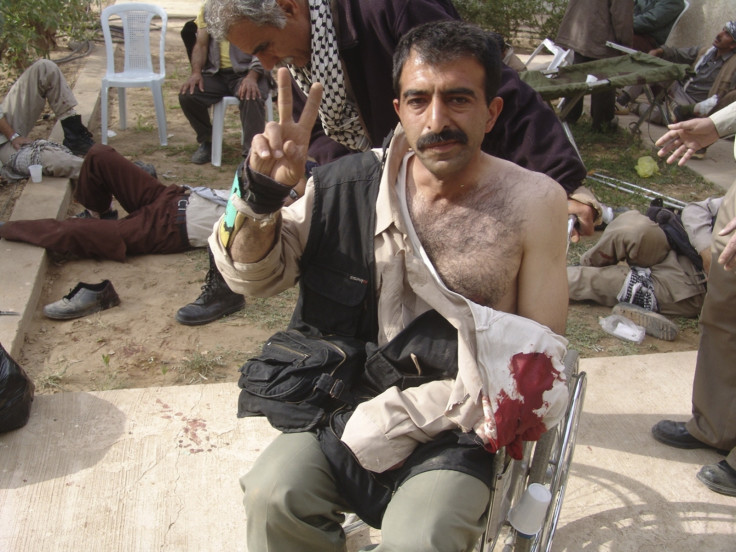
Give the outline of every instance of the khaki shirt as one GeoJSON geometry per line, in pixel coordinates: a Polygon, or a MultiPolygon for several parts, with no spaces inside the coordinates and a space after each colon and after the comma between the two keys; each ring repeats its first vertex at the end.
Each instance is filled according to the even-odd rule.
{"type": "MultiPolygon", "coordinates": [[[[709,117],[715,124],[719,136],[724,137],[736,133],[736,102],[715,113],[709,116],[709,117]]],[[[734,157],[736,160],[736,140],[734,143],[734,157]]]]}
{"type": "MultiPolygon", "coordinates": [[[[552,386],[540,395],[541,405],[536,413],[548,429],[563,417],[567,402],[567,389],[562,374],[566,340],[531,320],[478,305],[447,289],[441,282],[412,237],[413,231],[402,211],[397,185],[403,186],[404,180],[398,176],[410,148],[399,125],[390,147],[377,198],[374,242],[378,301],[378,344],[383,344],[393,338],[415,317],[433,307],[458,330],[458,377],[453,381],[437,381],[404,391],[393,388],[359,406],[346,427],[343,438],[364,467],[377,472],[384,471],[407,457],[418,443],[428,441],[444,430],[457,428],[485,435],[484,442],[491,450],[510,444],[507,428],[496,428],[494,417],[502,396],[519,397],[520,393],[510,369],[509,360],[516,353],[542,352],[547,356],[555,373],[552,386]]],[[[270,296],[295,285],[299,277],[299,260],[307,242],[314,197],[311,179],[302,198],[282,211],[281,235],[271,251],[259,263],[234,263],[221,244],[217,231],[210,238],[210,245],[217,265],[232,291],[248,295],[270,296]]],[[[519,172],[518,177],[549,179],[538,173],[533,173],[498,158],[498,173],[519,172]]],[[[250,216],[257,218],[247,207],[241,211],[250,216]]]]}

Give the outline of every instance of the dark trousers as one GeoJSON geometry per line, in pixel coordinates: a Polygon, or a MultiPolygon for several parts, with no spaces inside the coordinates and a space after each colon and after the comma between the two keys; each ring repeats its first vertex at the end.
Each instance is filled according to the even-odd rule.
{"type": "Polygon", "coordinates": [[[186,189],[177,185],[166,186],[108,146],[95,144],[86,155],[75,191],[75,199],[91,211],[106,212],[114,196],[129,215],[119,220],[83,219],[73,218],[62,221],[47,219],[8,222],[0,227],[0,237],[13,241],[20,241],[36,245],[61,254],[72,254],[79,257],[89,257],[124,261],[126,255],[175,253],[190,249],[186,233],[186,189]]]}
{"type": "MultiPolygon", "coordinates": [[[[615,112],[615,89],[611,88],[610,90],[600,91],[591,93],[591,111],[592,125],[594,129],[598,129],[603,125],[610,122],[614,118],[615,112]]],[[[574,123],[578,120],[582,113],[583,107],[583,99],[581,98],[571,109],[565,119],[566,122],[574,123]]],[[[582,63],[595,60],[593,59],[574,52],[574,57],[573,64],[582,63]]]]}
{"type": "MultiPolygon", "coordinates": [[[[215,74],[203,74],[204,91],[197,89],[191,94],[187,93],[179,94],[179,100],[182,111],[196,133],[197,143],[212,142],[212,125],[208,108],[220,101],[225,96],[237,96],[238,87],[243,74],[238,74],[231,71],[220,71],[215,74]]],[[[265,99],[269,91],[267,79],[261,78],[258,85],[262,96],[259,100],[241,100],[239,107],[241,124],[243,131],[243,155],[247,154],[253,137],[257,134],[262,133],[265,127],[265,99]]]]}
{"type": "Polygon", "coordinates": [[[633,37],[632,48],[645,53],[646,53],[658,47],[656,40],[650,36],[644,35],[634,34],[633,37]]]}

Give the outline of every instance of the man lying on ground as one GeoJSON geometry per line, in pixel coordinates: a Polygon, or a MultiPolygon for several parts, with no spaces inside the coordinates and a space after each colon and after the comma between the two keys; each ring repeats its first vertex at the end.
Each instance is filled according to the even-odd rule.
{"type": "Polygon", "coordinates": [[[124,261],[126,256],[159,253],[174,253],[205,246],[214,223],[224,211],[229,191],[163,184],[150,173],[121,155],[111,147],[97,144],[90,149],[83,162],[74,193],[75,199],[87,209],[83,214],[65,220],[47,219],[11,221],[0,225],[0,237],[13,241],[20,241],[36,245],[60,254],[124,261]],[[111,207],[113,196],[128,215],[122,218],[111,207]]]}
{"type": "Polygon", "coordinates": [[[13,85],[0,106],[0,165],[3,177],[10,180],[29,177],[28,165],[41,163],[45,175],[62,177],[77,178],[83,157],[93,144],[92,135],[84,125],[74,108],[78,103],[57,65],[49,60],[42,59],[28,67],[13,85]],[[61,123],[64,133],[63,147],[45,140],[32,140],[27,136],[32,130],[47,102],[61,123]]]}

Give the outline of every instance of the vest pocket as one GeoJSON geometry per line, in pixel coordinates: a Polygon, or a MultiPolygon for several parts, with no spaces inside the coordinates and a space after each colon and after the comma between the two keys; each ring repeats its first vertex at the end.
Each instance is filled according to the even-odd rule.
{"type": "Polygon", "coordinates": [[[368,279],[358,275],[354,275],[339,271],[332,268],[313,264],[302,276],[303,321],[318,328],[324,333],[353,336],[357,334],[359,326],[365,307],[364,302],[368,288],[368,279]]]}

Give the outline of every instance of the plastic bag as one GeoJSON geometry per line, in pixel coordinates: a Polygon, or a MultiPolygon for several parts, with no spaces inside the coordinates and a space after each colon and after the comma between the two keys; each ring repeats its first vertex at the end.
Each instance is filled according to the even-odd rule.
{"type": "Polygon", "coordinates": [[[651,156],[643,156],[639,158],[635,168],[639,176],[643,178],[647,178],[660,173],[657,163],[651,156]]]}
{"type": "Polygon", "coordinates": [[[10,431],[24,426],[29,419],[35,386],[20,365],[18,365],[0,343],[0,433],[10,431]]]}
{"type": "Polygon", "coordinates": [[[627,318],[620,315],[611,315],[604,318],[599,318],[599,323],[605,332],[609,334],[622,339],[640,344],[643,340],[645,336],[645,329],[627,318]]]}

